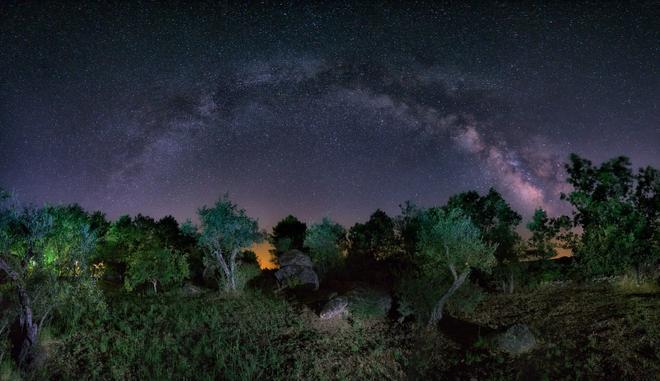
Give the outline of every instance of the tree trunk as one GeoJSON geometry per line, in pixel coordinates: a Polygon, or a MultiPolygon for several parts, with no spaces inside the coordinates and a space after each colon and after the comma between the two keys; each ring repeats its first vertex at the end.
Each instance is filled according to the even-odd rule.
{"type": "Polygon", "coordinates": [[[514,290],[514,277],[513,270],[511,270],[510,274],[509,289],[509,293],[512,294],[513,294],[514,290]]]}
{"type": "Polygon", "coordinates": [[[153,284],[154,293],[157,294],[157,280],[151,280],[152,286],[153,284]]]}
{"type": "Polygon", "coordinates": [[[29,297],[24,287],[16,285],[19,298],[20,308],[19,318],[20,342],[16,352],[16,358],[19,368],[25,368],[30,365],[32,359],[33,349],[37,343],[38,328],[37,324],[33,322],[33,315],[29,297]]]}
{"type": "MultiPolygon", "coordinates": [[[[16,285],[16,289],[18,296],[20,308],[18,319],[18,339],[15,343],[15,347],[13,353],[18,366],[24,368],[30,365],[32,358],[32,352],[33,348],[37,343],[38,328],[37,324],[33,322],[33,316],[30,299],[27,291],[19,280],[19,275],[11,268],[7,262],[0,258],[0,270],[3,270],[7,275],[16,285]]],[[[30,253],[31,256],[31,249],[29,249],[30,253]]]]}
{"type": "Polygon", "coordinates": [[[449,289],[441,298],[436,305],[432,312],[430,320],[429,325],[436,323],[442,319],[444,306],[449,298],[460,288],[467,278],[471,270],[469,268],[455,278],[453,284],[449,289]]]}
{"type": "Polygon", "coordinates": [[[227,264],[224,257],[220,251],[216,251],[215,253],[216,259],[220,265],[224,273],[226,281],[225,288],[229,289],[233,289],[232,284],[232,277],[230,269],[227,264]]]}
{"type": "Polygon", "coordinates": [[[231,254],[230,257],[230,264],[229,262],[231,280],[230,282],[232,290],[236,290],[236,258],[238,251],[237,249],[234,249],[231,254]]]}

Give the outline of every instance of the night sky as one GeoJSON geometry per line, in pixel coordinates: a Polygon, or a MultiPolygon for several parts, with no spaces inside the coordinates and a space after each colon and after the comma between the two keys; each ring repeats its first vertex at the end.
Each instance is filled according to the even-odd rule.
{"type": "Polygon", "coordinates": [[[474,189],[484,193],[493,185],[526,217],[539,205],[556,214],[567,211],[557,196],[564,188],[562,163],[572,151],[598,162],[621,154],[630,156],[635,166],[660,166],[660,4],[651,2],[623,5],[596,3],[523,6],[500,2],[488,7],[419,5],[411,8],[381,4],[373,6],[291,6],[271,5],[236,8],[209,6],[164,7],[148,2],[66,5],[3,1],[0,7],[0,184],[28,202],[79,203],[89,210],[103,210],[113,219],[122,214],[173,215],[181,220],[195,215],[196,207],[212,203],[225,192],[267,228],[290,212],[309,223],[327,215],[347,225],[367,218],[377,207],[394,214],[407,199],[424,206],[441,205],[454,193],[474,189]]]}

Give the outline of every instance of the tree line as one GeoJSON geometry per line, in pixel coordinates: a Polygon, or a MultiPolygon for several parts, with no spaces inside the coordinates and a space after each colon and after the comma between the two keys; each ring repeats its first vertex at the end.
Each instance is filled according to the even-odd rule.
{"type": "Polygon", "coordinates": [[[651,166],[634,171],[627,157],[618,157],[598,165],[573,154],[566,165],[567,180],[574,190],[560,197],[574,208],[570,216],[551,217],[542,209],[537,209],[527,226],[532,236],[525,241],[517,231],[523,219],[494,188],[483,195],[471,190],[453,196],[443,205],[424,209],[406,201],[396,217],[377,209],[365,223],[357,223],[347,229],[327,217],[309,226],[290,215],[274,226],[270,234],[260,230],[257,221],[224,195],[212,206],[203,206],[197,211],[199,226],[187,221],[180,224],[171,215],[158,220],[141,215],[109,221],[103,213],[86,211],[78,205],[46,206],[22,205],[6,191],[0,194],[0,304],[8,310],[0,319],[0,363],[8,352],[20,367],[29,367],[33,360],[39,330],[50,320],[64,317],[70,328],[86,322],[105,308],[101,282],[119,284],[123,293],[158,293],[181,285],[185,280],[231,292],[240,291],[251,279],[265,275],[259,269],[254,253],[248,249],[255,243],[267,240],[272,244],[275,258],[290,250],[298,250],[309,255],[322,282],[334,279],[357,279],[388,285],[398,298],[398,311],[404,317],[412,314],[431,323],[439,321],[451,300],[471,301],[480,292],[469,292],[485,283],[494,284],[502,291],[513,292],[521,261],[532,259],[550,262],[561,246],[572,251],[575,271],[585,277],[619,274],[631,270],[638,277],[657,268],[660,260],[660,172],[651,166]]]}

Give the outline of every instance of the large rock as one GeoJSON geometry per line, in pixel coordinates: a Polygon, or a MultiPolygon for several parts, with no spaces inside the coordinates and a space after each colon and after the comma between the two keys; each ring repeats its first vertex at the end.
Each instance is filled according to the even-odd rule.
{"type": "Polygon", "coordinates": [[[349,301],[346,297],[340,296],[334,298],[327,302],[320,313],[320,319],[325,320],[330,319],[337,316],[344,315],[348,312],[347,308],[349,304],[349,301]]]}
{"type": "Polygon", "coordinates": [[[278,258],[278,260],[280,267],[274,274],[277,280],[281,285],[285,285],[289,287],[296,287],[300,286],[307,287],[311,287],[316,290],[319,286],[319,280],[317,275],[313,269],[313,265],[311,259],[303,253],[297,250],[290,250],[278,258]]]}
{"type": "Polygon", "coordinates": [[[508,328],[505,332],[500,334],[495,337],[494,342],[496,348],[511,355],[517,355],[528,352],[534,349],[538,345],[536,338],[527,325],[523,324],[516,324],[508,328]]]}
{"type": "Polygon", "coordinates": [[[294,249],[288,251],[283,254],[277,259],[280,266],[280,268],[290,266],[300,266],[312,268],[313,267],[313,263],[309,256],[298,250],[294,249]]]}

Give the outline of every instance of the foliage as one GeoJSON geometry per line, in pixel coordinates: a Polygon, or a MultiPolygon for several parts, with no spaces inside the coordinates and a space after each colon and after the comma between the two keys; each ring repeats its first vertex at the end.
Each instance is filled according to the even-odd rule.
{"type": "Polygon", "coordinates": [[[521,239],[515,229],[523,218],[516,212],[511,207],[495,189],[491,188],[485,196],[481,196],[475,191],[464,192],[450,197],[444,209],[448,211],[454,209],[459,209],[480,229],[482,238],[487,243],[496,247],[494,254],[499,263],[509,262],[517,260],[517,253],[516,246],[521,239]]]}
{"type": "Polygon", "coordinates": [[[251,263],[247,263],[238,267],[237,271],[236,288],[238,290],[245,290],[248,286],[250,282],[260,276],[261,270],[258,264],[251,263]]]}
{"type": "Polygon", "coordinates": [[[169,215],[157,221],[152,218],[138,214],[134,219],[128,216],[122,216],[117,220],[110,224],[100,242],[98,260],[103,262],[106,266],[120,278],[124,276],[129,262],[134,261],[130,258],[144,256],[143,250],[170,249],[188,253],[193,260],[194,269],[201,273],[201,255],[195,248],[195,237],[183,233],[175,219],[169,215]]]}
{"type": "Polygon", "coordinates": [[[304,243],[315,266],[316,273],[322,278],[332,270],[338,268],[343,258],[343,252],[346,245],[346,230],[339,224],[334,222],[328,218],[323,218],[321,222],[313,225],[307,230],[304,243]]]}
{"type": "MultiPolygon", "coordinates": [[[[396,288],[397,310],[402,319],[413,317],[419,325],[428,322],[438,301],[452,285],[448,271],[444,276],[438,276],[430,273],[408,274],[399,281],[396,288]]],[[[447,308],[452,314],[460,316],[469,315],[479,303],[486,299],[486,294],[477,284],[467,281],[464,286],[459,288],[447,301],[447,308]]]]}
{"type": "Polygon", "coordinates": [[[89,270],[90,263],[94,260],[93,256],[96,252],[97,238],[97,233],[91,229],[89,216],[79,205],[71,205],[67,206],[48,206],[45,211],[52,217],[52,224],[48,234],[45,238],[43,249],[45,265],[60,276],[90,275],[81,273],[89,270]]]}
{"type": "Polygon", "coordinates": [[[148,282],[152,284],[155,294],[157,291],[157,285],[163,288],[179,284],[189,276],[189,272],[188,263],[185,255],[175,250],[154,247],[140,249],[129,259],[128,268],[124,282],[124,287],[129,291],[133,290],[135,287],[148,282]]]}
{"type": "Polygon", "coordinates": [[[4,203],[0,209],[0,234],[2,238],[2,247],[0,247],[0,268],[15,290],[14,296],[5,301],[11,306],[0,323],[4,326],[15,319],[18,323],[18,329],[14,333],[13,356],[21,370],[29,369],[39,354],[39,334],[44,323],[55,314],[66,314],[67,320],[70,324],[83,325],[78,309],[70,309],[74,302],[90,300],[84,294],[92,294],[92,303],[103,304],[103,300],[97,289],[88,267],[89,260],[96,246],[96,237],[89,227],[87,213],[78,206],[36,208],[32,207],[19,208],[17,203],[2,195],[4,203]],[[72,300],[66,296],[77,294],[72,300]]]}
{"type": "Polygon", "coordinates": [[[275,249],[272,253],[276,258],[287,251],[294,249],[303,251],[304,247],[304,241],[306,236],[307,226],[306,224],[300,221],[294,215],[289,215],[274,225],[272,232],[268,237],[269,241],[275,249]]]}
{"type": "Polygon", "coordinates": [[[549,259],[557,255],[556,249],[558,246],[557,238],[558,239],[562,231],[566,231],[571,228],[570,220],[565,215],[558,218],[549,218],[545,210],[541,209],[536,209],[531,221],[526,225],[532,234],[529,240],[530,247],[533,251],[535,257],[549,259]]]}
{"type": "Polygon", "coordinates": [[[595,166],[588,160],[572,154],[566,167],[568,174],[568,183],[572,185],[574,190],[561,198],[568,200],[574,206],[573,224],[583,230],[579,240],[572,240],[572,247],[574,254],[585,271],[594,275],[604,275],[621,273],[630,268],[636,269],[638,273],[642,265],[657,263],[660,258],[660,172],[652,167],[641,168],[636,174],[632,172],[629,159],[625,157],[618,157],[595,166]]]}
{"type": "Polygon", "coordinates": [[[436,276],[436,274],[422,272],[420,273],[409,273],[397,282],[396,293],[397,301],[398,305],[397,310],[404,319],[411,316],[415,318],[418,323],[422,324],[428,321],[437,302],[443,295],[450,286],[449,275],[447,271],[445,276],[436,276]]]}
{"type": "Polygon", "coordinates": [[[349,229],[348,236],[348,247],[346,261],[348,269],[354,273],[367,273],[370,275],[374,275],[379,272],[384,273],[387,278],[391,277],[394,272],[396,272],[397,260],[401,253],[401,244],[395,230],[395,224],[394,220],[381,210],[376,210],[365,224],[357,223],[349,229]]]}
{"type": "Polygon", "coordinates": [[[494,267],[496,261],[493,254],[497,246],[486,243],[482,240],[480,229],[472,223],[470,218],[466,217],[461,210],[455,209],[447,211],[440,209],[430,209],[424,216],[419,242],[419,252],[425,260],[425,271],[436,272],[440,268],[449,268],[452,273],[458,274],[473,268],[484,271],[488,271],[494,267]]]}
{"type": "Polygon", "coordinates": [[[257,221],[247,216],[246,212],[230,201],[226,194],[215,203],[214,208],[202,207],[197,211],[201,222],[201,232],[198,238],[199,245],[206,250],[205,264],[207,272],[215,275],[219,282],[225,289],[237,290],[236,276],[238,263],[237,258],[240,251],[250,247],[253,243],[261,241],[262,235],[258,229],[257,221]]]}
{"type": "Polygon", "coordinates": [[[57,282],[53,295],[50,302],[56,307],[53,312],[53,323],[59,332],[63,334],[73,333],[78,330],[92,328],[99,326],[108,319],[108,309],[105,296],[97,284],[96,278],[88,277],[82,277],[75,280],[57,282]]]}
{"type": "Polygon", "coordinates": [[[418,236],[421,226],[421,218],[424,211],[411,202],[408,201],[401,205],[400,204],[401,214],[395,218],[395,231],[400,242],[402,253],[406,261],[412,261],[418,249],[418,236]]]}
{"type": "Polygon", "coordinates": [[[472,269],[477,269],[488,273],[496,264],[494,253],[496,246],[485,243],[481,237],[481,232],[460,209],[429,209],[423,217],[419,238],[419,250],[423,263],[423,271],[438,276],[444,275],[438,270],[448,268],[453,278],[453,284],[438,301],[431,314],[430,323],[441,320],[444,306],[448,300],[461,286],[466,280],[472,269]]]}

